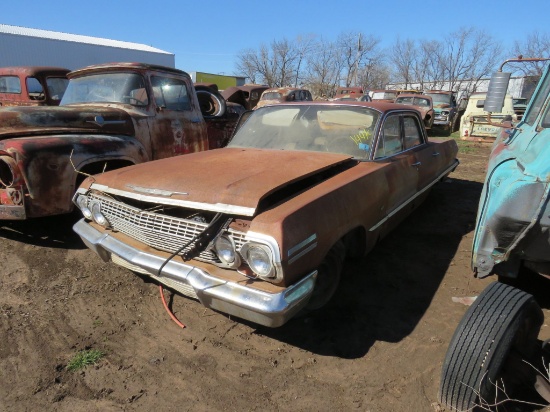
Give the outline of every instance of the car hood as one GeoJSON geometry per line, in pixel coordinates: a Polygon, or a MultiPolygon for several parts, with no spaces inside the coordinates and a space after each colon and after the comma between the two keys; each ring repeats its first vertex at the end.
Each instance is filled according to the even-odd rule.
{"type": "Polygon", "coordinates": [[[133,123],[129,115],[122,109],[111,107],[85,105],[87,106],[66,106],[62,107],[56,106],[32,107],[5,107],[0,112],[0,139],[33,135],[40,135],[66,133],[91,133],[133,135],[134,131],[133,123]]]}
{"type": "Polygon", "coordinates": [[[89,186],[94,189],[114,195],[120,195],[152,203],[169,204],[198,209],[251,216],[304,190],[358,163],[349,156],[329,153],[231,148],[223,148],[165,159],[116,170],[93,177],[93,183],[83,183],[84,187],[89,186]]]}

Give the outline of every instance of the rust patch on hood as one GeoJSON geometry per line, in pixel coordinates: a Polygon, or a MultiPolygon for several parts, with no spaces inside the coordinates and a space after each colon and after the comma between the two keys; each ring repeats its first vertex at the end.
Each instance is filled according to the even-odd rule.
{"type": "MultiPolygon", "coordinates": [[[[113,171],[94,177],[95,181],[92,187],[109,192],[129,192],[142,197],[152,197],[213,205],[228,205],[255,210],[263,199],[281,189],[305,179],[313,177],[332,168],[347,166],[351,167],[358,163],[349,156],[341,154],[272,150],[225,148],[166,159],[158,162],[150,162],[113,171]]],[[[286,192],[285,196],[293,195],[286,192]]]]}
{"type": "Polygon", "coordinates": [[[114,107],[96,106],[60,107],[55,106],[43,107],[7,107],[0,111],[0,139],[5,139],[9,137],[63,133],[93,132],[101,134],[113,134],[134,135],[134,128],[132,120],[126,111],[114,107]]]}

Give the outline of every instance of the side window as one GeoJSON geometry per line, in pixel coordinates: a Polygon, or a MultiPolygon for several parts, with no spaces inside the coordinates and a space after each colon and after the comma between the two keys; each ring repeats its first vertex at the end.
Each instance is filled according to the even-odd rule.
{"type": "Polygon", "coordinates": [[[151,80],[154,97],[158,107],[162,107],[168,110],[172,110],[181,111],[190,110],[191,108],[188,90],[185,81],[180,79],[156,76],[152,76],[151,80]]]}
{"type": "Polygon", "coordinates": [[[375,158],[380,158],[387,157],[400,152],[403,150],[400,129],[400,115],[392,115],[387,117],[382,127],[382,132],[378,144],[375,156],[375,158]]]}
{"type": "Polygon", "coordinates": [[[21,86],[20,79],[16,76],[0,76],[0,93],[15,93],[20,94],[21,92],[21,86]]]}
{"type": "Polygon", "coordinates": [[[39,80],[34,77],[27,77],[26,80],[27,91],[29,96],[29,99],[34,100],[43,100],[45,99],[45,95],[43,87],[39,80]]]}
{"type": "Polygon", "coordinates": [[[421,144],[422,142],[422,133],[416,118],[412,116],[406,116],[403,118],[404,130],[404,136],[405,150],[421,144]]]}

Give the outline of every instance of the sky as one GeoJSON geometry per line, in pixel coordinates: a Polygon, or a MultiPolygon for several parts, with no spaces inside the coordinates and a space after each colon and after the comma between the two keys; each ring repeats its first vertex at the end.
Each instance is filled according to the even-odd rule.
{"type": "Polygon", "coordinates": [[[145,44],[175,54],[176,68],[189,72],[203,72],[238,76],[236,63],[239,52],[286,39],[291,41],[300,36],[315,35],[334,42],[341,33],[358,32],[380,38],[380,48],[390,47],[397,39],[426,40],[439,40],[462,27],[481,29],[503,44],[504,50],[512,48],[514,41],[525,41],[528,35],[536,31],[542,34],[550,32],[547,21],[550,10],[550,0],[525,0],[521,2],[506,0],[462,0],[457,2],[436,0],[411,1],[407,0],[380,1],[366,0],[315,0],[278,0],[266,2],[249,0],[220,1],[216,0],[205,1],[165,0],[161,1],[123,0],[65,1],[61,0],[19,0],[3,2],[0,12],[0,24],[61,32],[145,44]]]}

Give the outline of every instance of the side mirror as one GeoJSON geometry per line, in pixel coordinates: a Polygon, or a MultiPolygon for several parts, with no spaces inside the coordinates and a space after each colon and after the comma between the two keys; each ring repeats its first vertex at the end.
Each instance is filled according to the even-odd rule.
{"type": "Polygon", "coordinates": [[[484,102],[484,111],[492,113],[501,113],[504,105],[504,102],[507,91],[511,73],[503,72],[494,72],[490,81],[486,98],[484,102]]]}

